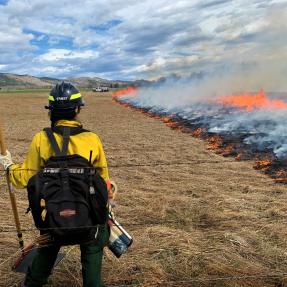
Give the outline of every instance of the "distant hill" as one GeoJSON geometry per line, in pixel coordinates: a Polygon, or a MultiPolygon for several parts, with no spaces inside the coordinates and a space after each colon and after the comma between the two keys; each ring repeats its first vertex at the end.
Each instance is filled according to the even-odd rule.
{"type": "Polygon", "coordinates": [[[0,73],[0,87],[5,87],[26,88],[43,88],[50,87],[53,83],[53,81],[43,78],[39,78],[27,75],[19,75],[7,73],[0,73]]]}
{"type": "Polygon", "coordinates": [[[190,75],[182,76],[175,74],[171,74],[167,76],[156,79],[151,81],[143,79],[139,79],[134,81],[110,80],[105,79],[97,77],[72,77],[64,79],[61,79],[49,77],[38,77],[27,75],[20,75],[9,73],[0,73],[0,86],[3,90],[8,89],[41,89],[50,88],[57,83],[63,81],[63,80],[68,81],[74,84],[80,88],[87,88],[91,89],[100,86],[106,86],[110,88],[120,88],[129,86],[142,87],[147,87],[151,86],[156,87],[170,83],[180,82],[185,83],[193,81],[198,81],[202,80],[206,76],[201,72],[196,73],[191,73],[190,75]]]}
{"type": "MultiPolygon", "coordinates": [[[[48,77],[38,77],[27,75],[20,75],[9,73],[0,73],[0,88],[23,89],[27,88],[31,89],[44,88],[49,88],[59,82],[64,81],[61,79],[54,78],[48,77]]],[[[138,85],[138,83],[130,81],[110,80],[103,79],[98,77],[71,77],[64,80],[71,82],[79,87],[84,88],[93,88],[99,86],[107,86],[110,88],[114,88],[125,87],[131,85],[138,85]]]]}
{"type": "Polygon", "coordinates": [[[99,86],[106,86],[111,88],[115,88],[127,86],[133,83],[133,82],[124,81],[110,80],[105,79],[97,77],[72,77],[70,78],[64,79],[80,87],[91,88],[99,86]]]}

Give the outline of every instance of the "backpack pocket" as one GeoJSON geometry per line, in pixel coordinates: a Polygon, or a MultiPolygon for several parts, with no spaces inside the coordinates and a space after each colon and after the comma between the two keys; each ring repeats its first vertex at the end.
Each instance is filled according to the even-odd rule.
{"type": "Polygon", "coordinates": [[[108,217],[108,193],[107,186],[103,178],[97,173],[95,173],[92,177],[90,185],[90,191],[92,188],[92,193],[91,191],[89,195],[89,199],[93,221],[94,222],[101,225],[107,223],[108,217]]]}
{"type": "Polygon", "coordinates": [[[88,205],[83,201],[49,201],[46,207],[47,211],[47,224],[49,227],[49,233],[53,236],[56,241],[61,242],[61,244],[71,244],[74,242],[79,243],[93,240],[95,236],[93,236],[95,228],[92,223],[91,219],[90,212],[88,205]]]}
{"type": "Polygon", "coordinates": [[[43,190],[43,186],[42,177],[38,175],[34,175],[29,181],[27,188],[28,193],[29,207],[27,211],[31,210],[35,225],[38,229],[44,229],[47,227],[46,224],[43,219],[42,215],[45,208],[44,206],[43,208],[43,197],[41,191],[43,190]]]}

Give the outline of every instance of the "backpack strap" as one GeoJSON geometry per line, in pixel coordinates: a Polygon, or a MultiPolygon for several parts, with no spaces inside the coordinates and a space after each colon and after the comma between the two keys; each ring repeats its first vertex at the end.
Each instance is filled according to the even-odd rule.
{"type": "Polygon", "coordinates": [[[54,136],[51,128],[45,128],[44,130],[46,133],[53,150],[54,150],[54,153],[55,151],[56,156],[60,156],[61,155],[61,151],[58,145],[54,136]]]}
{"type": "Polygon", "coordinates": [[[69,141],[70,135],[70,127],[65,126],[63,132],[63,142],[61,154],[62,156],[66,156],[67,154],[69,141]]]}
{"type": "MultiPolygon", "coordinates": [[[[70,127],[70,134],[71,136],[79,134],[85,132],[91,132],[88,130],[84,129],[80,126],[76,127],[70,127]]],[[[52,127],[52,131],[58,134],[63,135],[65,126],[54,126],[56,127],[52,127]]]]}
{"type": "Polygon", "coordinates": [[[58,156],[63,156],[67,155],[69,141],[70,135],[70,127],[64,127],[63,130],[63,141],[62,150],[60,150],[52,130],[51,128],[45,128],[44,130],[46,133],[48,137],[50,143],[57,157],[58,156]]]}

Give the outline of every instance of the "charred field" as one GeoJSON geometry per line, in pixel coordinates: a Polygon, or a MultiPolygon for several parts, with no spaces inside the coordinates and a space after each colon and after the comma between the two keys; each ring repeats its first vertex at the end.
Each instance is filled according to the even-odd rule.
{"type": "MultiPolygon", "coordinates": [[[[270,177],[253,168],[255,160],[247,153],[240,156],[246,161],[239,161],[234,158],[242,148],[231,148],[229,139],[225,137],[220,139],[198,127],[192,130],[194,137],[188,132],[182,133],[177,131],[193,128],[184,123],[167,118],[159,121],[113,102],[111,95],[85,93],[87,105],[79,117],[85,128],[95,131],[102,139],[110,168],[110,176],[119,185],[119,192],[116,200],[118,204],[115,211],[117,218],[133,236],[135,241],[130,251],[118,260],[107,249],[103,262],[103,278],[106,286],[241,286],[287,286],[286,219],[287,185],[279,184],[270,177]],[[232,153],[233,157],[226,157],[232,153]]],[[[47,93],[31,94],[27,93],[11,94],[0,93],[0,110],[4,124],[8,147],[16,163],[24,159],[33,135],[50,124],[44,108],[46,102],[47,93]]],[[[18,247],[13,225],[12,212],[9,203],[9,196],[5,187],[5,178],[2,172],[0,189],[2,195],[0,201],[0,240],[1,252],[0,267],[1,277],[0,286],[18,286],[23,279],[23,275],[10,272],[14,254],[18,247]]],[[[73,248],[65,247],[67,255],[54,271],[48,286],[81,286],[81,267],[78,247],[73,248]]],[[[21,223],[24,230],[34,229],[31,215],[25,215],[27,204],[26,190],[17,190],[17,196],[21,223]]],[[[27,243],[37,235],[37,231],[24,231],[24,238],[27,243]]]]}
{"type": "Polygon", "coordinates": [[[206,143],[206,148],[225,157],[233,157],[237,160],[254,160],[254,169],[259,170],[268,175],[274,180],[281,183],[287,183],[287,170],[285,146],[284,121],[278,124],[274,118],[264,118],[263,113],[277,112],[277,117],[280,112],[285,112],[287,108],[286,102],[279,100],[270,100],[263,91],[256,93],[220,97],[214,100],[207,100],[197,108],[198,103],[193,103],[185,112],[183,107],[179,107],[172,110],[161,107],[148,106],[145,102],[142,107],[140,101],[133,99],[133,95],[138,93],[137,89],[130,88],[118,92],[114,94],[114,101],[119,104],[130,108],[140,112],[148,116],[162,121],[170,128],[184,133],[188,133],[197,138],[204,140],[206,143]],[[272,133],[272,129],[280,129],[281,134],[272,133]],[[251,117],[250,122],[242,119],[251,117]],[[262,107],[268,109],[260,111],[262,107]],[[255,116],[256,112],[260,115],[255,116]],[[128,97],[130,93],[132,97],[128,97]]]}

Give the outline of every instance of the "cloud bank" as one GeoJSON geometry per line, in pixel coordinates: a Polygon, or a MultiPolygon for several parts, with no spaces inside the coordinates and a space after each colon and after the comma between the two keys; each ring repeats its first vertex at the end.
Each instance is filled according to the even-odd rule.
{"type": "Polygon", "coordinates": [[[286,45],[287,1],[251,0],[228,1],[222,0],[184,0],[176,1],[166,0],[150,1],[126,0],[96,1],[86,0],[75,2],[64,0],[32,0],[28,1],[16,0],[0,1],[0,72],[8,72],[59,77],[94,75],[116,79],[135,79],[142,78],[151,79],[172,74],[188,75],[199,72],[219,77],[233,73],[240,75],[239,81],[249,81],[251,74],[257,86],[262,85],[262,79],[270,78],[270,82],[276,81],[277,87],[285,87],[286,70],[284,63],[287,59],[286,45]],[[258,73],[255,78],[256,69],[258,73]]]}

